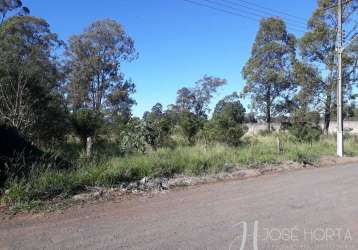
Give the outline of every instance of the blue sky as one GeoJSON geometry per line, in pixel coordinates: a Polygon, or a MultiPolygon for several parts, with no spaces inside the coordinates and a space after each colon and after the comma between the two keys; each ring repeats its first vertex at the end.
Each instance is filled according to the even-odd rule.
{"type": "MultiPolygon", "coordinates": [[[[249,57],[252,44],[255,38],[259,23],[250,19],[232,15],[189,3],[183,0],[66,0],[56,1],[34,0],[23,0],[24,4],[30,8],[32,15],[45,18],[51,26],[52,31],[58,33],[61,39],[66,41],[69,36],[82,32],[85,27],[95,20],[106,18],[115,19],[123,25],[126,31],[135,41],[136,48],[139,53],[139,57],[135,62],[123,64],[123,71],[127,78],[131,78],[137,86],[137,92],[135,98],[138,104],[134,108],[133,112],[135,116],[140,116],[157,102],[161,102],[165,106],[175,102],[176,91],[183,86],[191,86],[205,74],[228,79],[228,84],[219,91],[218,96],[213,100],[212,106],[222,97],[235,91],[240,92],[244,84],[241,74],[242,67],[249,57]]],[[[292,14],[301,18],[307,20],[316,6],[316,0],[246,0],[251,3],[292,14]]],[[[303,33],[292,29],[298,26],[288,25],[289,31],[299,37],[303,33]]],[[[215,0],[194,0],[205,4],[215,0]]],[[[239,12],[245,16],[249,10],[238,7],[243,10],[239,12]]],[[[248,104],[249,100],[243,100],[244,105],[248,104]]]]}

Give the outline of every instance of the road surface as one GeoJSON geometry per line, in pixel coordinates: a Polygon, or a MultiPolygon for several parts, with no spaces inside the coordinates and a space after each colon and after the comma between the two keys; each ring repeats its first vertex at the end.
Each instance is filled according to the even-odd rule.
{"type": "Polygon", "coordinates": [[[110,201],[70,208],[62,214],[54,213],[43,215],[22,215],[9,220],[0,221],[0,249],[241,249],[358,249],[358,165],[334,167],[294,171],[244,180],[230,181],[204,185],[158,194],[151,197],[136,197],[119,201],[110,201]]]}

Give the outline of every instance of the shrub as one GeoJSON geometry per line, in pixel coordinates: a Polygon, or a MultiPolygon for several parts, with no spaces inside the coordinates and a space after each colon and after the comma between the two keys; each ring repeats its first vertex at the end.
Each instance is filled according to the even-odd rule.
{"type": "Polygon", "coordinates": [[[163,147],[171,145],[170,138],[169,139],[173,126],[173,122],[171,116],[166,112],[162,112],[162,105],[158,102],[154,107],[153,105],[151,112],[146,112],[143,117],[144,122],[145,126],[144,125],[145,131],[145,139],[148,144],[156,151],[159,147],[163,147]]]}
{"type": "Polygon", "coordinates": [[[127,124],[121,126],[119,134],[117,140],[121,148],[121,151],[125,154],[137,153],[138,152],[144,153],[146,149],[145,134],[146,132],[144,123],[138,118],[131,118],[128,122],[127,124]]]}
{"type": "Polygon", "coordinates": [[[103,122],[102,117],[96,112],[92,110],[88,109],[82,109],[75,111],[72,115],[71,120],[74,131],[77,134],[81,141],[83,145],[86,145],[86,141],[87,137],[91,137],[95,136],[98,131],[101,127],[103,122]]]}
{"type": "Polygon", "coordinates": [[[192,145],[195,143],[195,137],[199,131],[202,126],[202,123],[200,119],[196,117],[193,113],[186,111],[185,111],[180,114],[179,125],[181,127],[183,134],[186,138],[189,144],[192,145]]]}
{"type": "Polygon", "coordinates": [[[44,166],[47,168],[57,169],[70,168],[70,163],[62,159],[55,154],[44,152],[34,146],[22,136],[18,132],[15,128],[9,128],[5,126],[0,126],[0,141],[2,142],[0,145],[0,188],[10,179],[23,179],[28,177],[33,170],[38,170],[40,165],[44,166]]]}
{"type": "Polygon", "coordinates": [[[320,118],[319,114],[315,112],[310,112],[308,113],[300,113],[295,115],[297,116],[294,116],[292,125],[289,127],[289,131],[295,138],[301,142],[309,142],[312,144],[313,141],[318,141],[322,133],[322,129],[321,129],[319,124],[320,118]]]}
{"type": "Polygon", "coordinates": [[[218,125],[217,123],[213,125],[206,127],[205,135],[208,142],[212,142],[214,141],[226,143],[227,145],[236,147],[240,145],[242,136],[246,133],[247,129],[247,126],[240,124],[234,125],[224,129],[218,125]]]}
{"type": "Polygon", "coordinates": [[[219,101],[215,108],[214,112],[213,117],[210,122],[211,123],[208,127],[208,131],[209,136],[215,138],[217,141],[226,143],[231,146],[238,146],[240,142],[241,137],[245,134],[247,130],[247,126],[243,125],[245,118],[245,109],[240,102],[236,93],[232,93],[234,94],[227,96],[223,99],[219,101]]]}

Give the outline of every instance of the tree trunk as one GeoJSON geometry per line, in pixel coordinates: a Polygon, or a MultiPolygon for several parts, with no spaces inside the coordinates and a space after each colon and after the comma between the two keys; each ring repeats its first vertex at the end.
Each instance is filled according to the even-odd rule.
{"type": "Polygon", "coordinates": [[[279,136],[276,138],[277,142],[277,153],[280,154],[283,150],[282,143],[280,137],[279,136]]]}
{"type": "Polygon", "coordinates": [[[271,86],[272,85],[268,84],[268,88],[266,94],[266,115],[267,129],[270,133],[271,131],[271,86]]]}
{"type": "Polygon", "coordinates": [[[92,146],[93,142],[92,144],[92,139],[91,137],[87,137],[86,142],[86,157],[89,158],[91,157],[92,151],[92,146]]]}
{"type": "Polygon", "coordinates": [[[329,128],[331,117],[331,99],[332,97],[330,92],[328,90],[327,92],[327,96],[325,104],[324,117],[324,126],[323,131],[324,129],[324,134],[328,135],[329,128]]]}
{"type": "Polygon", "coordinates": [[[267,111],[267,120],[266,118],[267,125],[267,129],[270,133],[271,131],[271,116],[270,109],[268,106],[267,111]]]}

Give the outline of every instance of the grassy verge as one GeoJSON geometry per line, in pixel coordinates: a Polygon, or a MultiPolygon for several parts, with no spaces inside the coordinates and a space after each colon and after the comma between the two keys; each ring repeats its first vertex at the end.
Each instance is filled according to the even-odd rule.
{"type": "MultiPolygon", "coordinates": [[[[26,207],[56,197],[67,197],[90,186],[115,186],[122,183],[140,179],[144,177],[169,177],[175,174],[198,175],[220,173],[227,165],[245,167],[258,167],[264,164],[276,163],[288,160],[297,161],[313,161],[324,155],[335,155],[335,141],[333,137],[324,137],[318,142],[310,143],[299,143],[286,138],[282,138],[282,151],[278,154],[275,136],[267,136],[263,137],[250,137],[245,139],[241,147],[233,148],[220,144],[206,146],[198,145],[191,147],[178,147],[174,149],[162,149],[144,155],[140,154],[123,157],[111,157],[102,161],[81,162],[76,169],[64,171],[44,170],[35,171],[28,180],[12,180],[8,184],[1,201],[10,204],[20,204],[26,207]]],[[[352,137],[347,139],[345,149],[347,155],[358,155],[358,140],[352,137]]]]}

